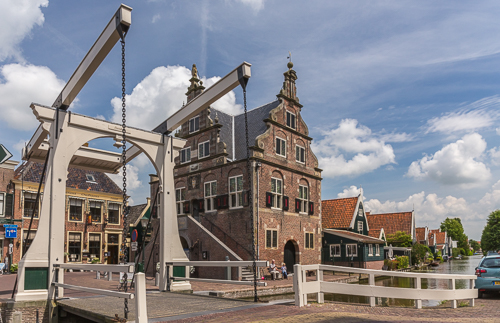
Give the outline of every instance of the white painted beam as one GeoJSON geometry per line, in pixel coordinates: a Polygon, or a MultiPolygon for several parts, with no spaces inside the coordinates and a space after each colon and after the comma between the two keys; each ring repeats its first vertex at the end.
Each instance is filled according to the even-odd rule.
{"type": "Polygon", "coordinates": [[[200,111],[206,108],[211,104],[215,102],[230,91],[240,84],[240,82],[246,82],[251,76],[251,64],[244,62],[243,63],[195,98],[176,112],[165,121],[155,128],[153,131],[163,133],[171,132],[196,115],[200,113],[200,111]]]}
{"type": "MultiPolygon", "coordinates": [[[[212,267],[244,267],[253,265],[253,261],[175,261],[165,263],[170,266],[170,265],[177,266],[189,266],[212,267]]],[[[269,261],[256,261],[256,267],[265,267],[269,266],[269,261]]]]}
{"type": "Polygon", "coordinates": [[[121,4],[119,8],[96,41],[81,62],[52,106],[67,110],[70,105],[87,82],[123,34],[127,31],[131,24],[131,14],[132,8],[125,5],[121,4]]]}
{"type": "Polygon", "coordinates": [[[58,287],[75,290],[101,295],[110,296],[129,299],[134,299],[135,294],[131,293],[128,293],[112,291],[94,288],[85,287],[58,283],[52,283],[52,286],[58,287]]]}

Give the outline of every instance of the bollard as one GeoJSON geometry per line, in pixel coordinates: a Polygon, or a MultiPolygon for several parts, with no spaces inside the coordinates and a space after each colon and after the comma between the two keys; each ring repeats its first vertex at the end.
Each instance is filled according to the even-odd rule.
{"type": "Polygon", "coordinates": [[[110,272],[112,271],[108,272],[108,281],[112,281],[112,272],[110,272]]]}
{"type": "Polygon", "coordinates": [[[148,323],[147,307],[146,294],[146,288],[145,273],[137,273],[135,276],[135,296],[136,314],[136,318],[135,323],[148,323]]]}
{"type": "MultiPolygon", "coordinates": [[[[231,267],[229,266],[227,267],[226,268],[226,280],[231,280],[231,267]]],[[[229,256],[225,256],[225,261],[230,261],[229,258],[229,256]]]]}
{"type": "Polygon", "coordinates": [[[99,280],[100,280],[100,272],[98,271],[96,271],[96,279],[99,280]]]}
{"type": "Polygon", "coordinates": [[[157,272],[155,275],[155,286],[158,287],[159,285],[159,279],[160,275],[159,277],[160,274],[157,272]]]}

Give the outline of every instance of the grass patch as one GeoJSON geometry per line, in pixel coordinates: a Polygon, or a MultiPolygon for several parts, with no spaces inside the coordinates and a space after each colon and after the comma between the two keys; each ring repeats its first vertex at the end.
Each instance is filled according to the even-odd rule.
{"type": "Polygon", "coordinates": [[[459,301],[458,307],[467,307],[469,306],[469,302],[465,301],[461,301],[460,303],[459,301]]]}

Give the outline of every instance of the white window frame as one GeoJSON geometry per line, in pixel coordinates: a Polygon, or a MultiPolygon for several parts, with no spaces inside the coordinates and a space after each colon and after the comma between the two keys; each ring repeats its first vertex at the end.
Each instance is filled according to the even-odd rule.
{"type": "Polygon", "coordinates": [[[357,257],[357,244],[346,244],[346,256],[349,257],[357,257]],[[353,248],[355,252],[355,253],[352,252],[353,248]],[[351,252],[349,252],[349,249],[351,249],[351,252]]]}
{"type": "MultiPolygon", "coordinates": [[[[31,216],[27,216],[25,215],[26,203],[25,204],[26,198],[26,194],[30,194],[30,196],[33,195],[36,203],[36,197],[37,193],[30,192],[26,191],[27,192],[23,192],[23,202],[22,217],[27,219],[31,219],[31,216]]],[[[40,209],[41,204],[41,200],[42,194],[40,194],[40,196],[37,207],[36,207],[35,211],[39,211],[33,216],[33,219],[39,219],[40,209]]]]}
{"type": "MultiPolygon", "coordinates": [[[[88,209],[89,207],[89,212],[90,214],[91,204],[94,203],[96,204],[94,205],[100,204],[100,214],[99,221],[94,221],[94,220],[91,214],[91,222],[94,224],[99,224],[103,222],[103,215],[104,201],[90,200],[88,202],[89,204],[88,209]]],[[[96,208],[95,206],[94,208],[96,208]]]]}
{"type": "Polygon", "coordinates": [[[305,164],[305,147],[298,145],[296,145],[296,162],[300,163],[305,164]],[[301,160],[302,155],[301,152],[302,150],[303,152],[303,154],[304,160],[301,160]],[[297,152],[299,157],[297,160],[297,152]]]}
{"type": "Polygon", "coordinates": [[[278,235],[278,230],[276,229],[266,229],[265,242],[265,248],[268,249],[278,249],[278,240],[279,242],[278,235]],[[268,247],[268,236],[267,232],[270,231],[271,231],[271,238],[270,247],[268,247]],[[272,238],[274,237],[274,232],[276,232],[276,239],[272,238]]]}
{"type": "Polygon", "coordinates": [[[67,260],[67,262],[76,263],[82,263],[83,257],[82,258],[83,252],[83,247],[84,243],[83,238],[84,240],[83,233],[84,232],[78,231],[68,231],[67,234],[67,248],[66,252],[68,253],[67,260]],[[71,257],[71,254],[69,253],[70,243],[70,239],[69,241],[70,234],[79,234],[80,236],[80,254],[79,261],[70,261],[71,257]]]}
{"type": "Polygon", "coordinates": [[[243,177],[242,175],[239,175],[235,176],[229,177],[228,181],[229,193],[229,208],[231,209],[242,208],[243,206],[243,177]],[[231,188],[231,179],[234,179],[235,183],[235,189],[234,192],[231,188]],[[241,189],[238,189],[238,178],[241,177],[241,189]],[[233,205],[233,196],[235,196],[235,205],[233,205]]]}
{"type": "Polygon", "coordinates": [[[177,215],[183,215],[184,213],[184,204],[185,200],[183,199],[182,198],[182,192],[184,189],[184,199],[185,197],[185,187],[180,187],[182,188],[177,188],[175,191],[175,195],[177,215]]]}
{"type": "Polygon", "coordinates": [[[291,112],[287,110],[286,113],[286,121],[285,119],[286,126],[292,129],[296,130],[297,128],[297,119],[296,114],[291,112]],[[292,115],[290,116],[290,126],[288,123],[288,115],[292,115]],[[292,127],[292,117],[291,116],[293,116],[294,118],[293,117],[294,123],[292,127]]]}
{"type": "Polygon", "coordinates": [[[307,214],[308,212],[309,193],[308,186],[303,185],[299,185],[299,193],[298,198],[301,202],[300,203],[300,208],[299,213],[303,214],[307,214]],[[305,198],[304,196],[304,189],[306,194],[305,198]]]}
{"type": "Polygon", "coordinates": [[[368,256],[373,256],[373,244],[369,244],[368,247],[368,256]]]}
{"type": "Polygon", "coordinates": [[[304,236],[305,240],[304,247],[306,249],[314,249],[314,233],[312,232],[305,232],[304,236]],[[312,235],[312,240],[313,242],[312,247],[310,241],[312,235]]]}
{"type": "Polygon", "coordinates": [[[357,229],[358,233],[362,234],[363,232],[363,221],[357,221],[357,229]]]}
{"type": "Polygon", "coordinates": [[[204,206],[205,212],[209,212],[216,211],[215,204],[215,200],[217,193],[217,181],[215,180],[213,181],[205,182],[204,185],[204,201],[205,205],[204,206]],[[208,195],[207,193],[207,184],[208,186],[210,191],[208,195]],[[214,193],[214,189],[213,184],[215,184],[215,191],[214,193]]]}
{"type": "Polygon", "coordinates": [[[107,222],[108,224],[112,224],[119,225],[120,224],[121,214],[122,204],[120,203],[108,201],[108,210],[107,222]],[[113,205],[111,204],[116,204],[118,207],[118,222],[110,222],[110,218],[109,214],[110,212],[109,210],[116,210],[111,208],[110,209],[110,205],[113,205]]]}
{"type": "Polygon", "coordinates": [[[341,257],[341,245],[339,244],[331,244],[330,247],[330,257],[341,257]]]}
{"type": "Polygon", "coordinates": [[[199,119],[200,119],[199,115],[196,116],[190,119],[188,123],[189,133],[193,133],[199,131],[199,119]],[[196,119],[198,119],[198,125],[196,128],[196,119]],[[193,127],[192,129],[191,122],[192,120],[193,122],[193,127]],[[193,129],[194,128],[196,129],[193,129]]]}
{"type": "Polygon", "coordinates": [[[379,244],[375,244],[375,254],[376,256],[380,256],[380,246],[379,244]]]}
{"type": "MultiPolygon", "coordinates": [[[[5,193],[0,193],[0,217],[4,217],[5,215],[5,211],[6,195],[5,193]]],[[[3,261],[3,259],[0,259],[0,261],[3,261]]]]}
{"type": "Polygon", "coordinates": [[[187,147],[187,148],[182,149],[179,154],[179,156],[180,164],[187,163],[191,161],[191,147],[187,147]],[[189,150],[189,160],[187,157],[187,153],[189,150]],[[185,157],[184,158],[184,162],[183,159],[183,153],[185,157]]]}
{"type": "Polygon", "coordinates": [[[80,222],[78,223],[84,222],[84,216],[85,204],[85,200],[83,200],[79,198],[69,197],[69,201],[68,217],[68,221],[73,222],[80,222]],[[80,220],[72,220],[71,217],[71,204],[72,200],[74,201],[78,201],[82,204],[80,205],[81,209],[80,220]]]}
{"type": "Polygon", "coordinates": [[[210,156],[210,141],[208,140],[198,144],[198,159],[206,158],[206,157],[210,156]],[[208,146],[208,149],[204,149],[207,148],[208,146]]]}
{"type": "Polygon", "coordinates": [[[271,179],[271,183],[272,203],[272,209],[282,209],[283,197],[283,182],[281,179],[272,177],[271,179]],[[273,181],[275,181],[274,187],[274,191],[273,188],[273,181]],[[278,189],[278,182],[280,183],[279,188],[279,192],[278,189]]]}
{"type": "Polygon", "coordinates": [[[85,182],[92,183],[97,183],[94,175],[92,174],[86,174],[86,177],[87,181],[85,182]]]}
{"type": "Polygon", "coordinates": [[[275,148],[276,152],[277,155],[286,158],[286,149],[287,143],[286,139],[276,136],[275,144],[276,144],[275,148]],[[278,141],[280,142],[279,144],[280,150],[278,153],[278,141]],[[282,151],[283,149],[284,151],[284,152],[282,151]]]}
{"type": "Polygon", "coordinates": [[[96,256],[96,258],[98,258],[100,263],[103,263],[103,260],[101,256],[102,252],[102,243],[103,245],[102,237],[102,233],[100,232],[88,232],[87,235],[88,249],[89,259],[91,259],[92,261],[90,250],[90,241],[91,243],[90,236],[93,235],[98,235],[99,237],[99,252],[96,256]]]}

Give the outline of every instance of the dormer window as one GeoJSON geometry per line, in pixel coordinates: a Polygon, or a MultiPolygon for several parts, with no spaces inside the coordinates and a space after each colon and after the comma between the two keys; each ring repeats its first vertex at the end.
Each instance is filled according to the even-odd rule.
{"type": "Polygon", "coordinates": [[[90,174],[86,174],[87,182],[96,182],[94,175],[90,174]]]}
{"type": "Polygon", "coordinates": [[[199,130],[199,116],[197,116],[195,117],[190,119],[189,122],[189,133],[191,133],[195,132],[199,130]]]}
{"type": "Polygon", "coordinates": [[[296,128],[296,115],[288,111],[286,113],[286,123],[287,127],[289,127],[295,130],[296,128]]]}

